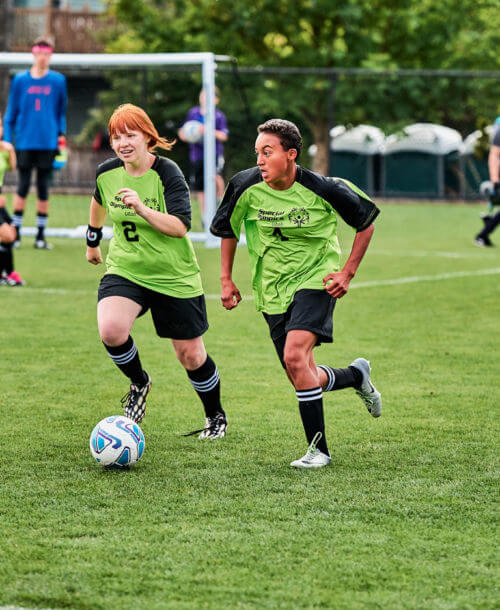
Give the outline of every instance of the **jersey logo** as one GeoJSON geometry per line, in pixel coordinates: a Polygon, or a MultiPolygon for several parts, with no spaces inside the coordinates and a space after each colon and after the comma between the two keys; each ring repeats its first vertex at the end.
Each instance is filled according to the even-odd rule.
{"type": "Polygon", "coordinates": [[[146,197],[143,201],[144,204],[148,207],[154,210],[159,211],[160,211],[160,204],[157,199],[156,197],[146,197]]]}
{"type": "Polygon", "coordinates": [[[310,218],[309,214],[305,208],[301,207],[302,208],[292,208],[288,215],[288,219],[295,224],[300,228],[303,224],[307,224],[310,218]]]}

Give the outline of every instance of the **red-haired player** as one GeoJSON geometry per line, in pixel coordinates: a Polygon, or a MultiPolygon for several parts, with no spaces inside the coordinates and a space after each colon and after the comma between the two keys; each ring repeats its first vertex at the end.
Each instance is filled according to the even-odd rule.
{"type": "Polygon", "coordinates": [[[218,369],[206,351],[202,336],[208,328],[205,303],[199,268],[191,241],[187,235],[191,220],[191,212],[189,192],[183,174],[174,162],[152,152],[158,147],[169,151],[173,144],[160,137],[149,117],[142,109],[131,104],[124,104],[116,109],[109,121],[110,143],[117,157],[100,164],[97,170],[96,186],[90,209],[90,222],[87,234],[87,260],[93,264],[103,263],[99,245],[104,219],[108,214],[113,223],[113,235],[106,262],[107,270],[100,284],[98,294],[98,325],[100,336],[111,359],[131,381],[130,390],[124,401],[125,415],[140,423],[145,413],[145,402],[151,386],[151,379],[142,367],[137,347],[130,334],[134,321],[150,308],[157,335],[170,338],[176,355],[203,404],[206,416],[205,428],[198,431],[201,438],[215,439],[225,436],[227,420],[220,401],[220,382],[218,369]]]}

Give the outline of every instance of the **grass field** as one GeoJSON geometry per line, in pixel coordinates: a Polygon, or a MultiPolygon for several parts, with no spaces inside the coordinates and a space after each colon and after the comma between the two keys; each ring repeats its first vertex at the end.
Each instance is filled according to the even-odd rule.
{"type": "MultiPolygon", "coordinates": [[[[498,442],[500,287],[500,248],[477,249],[471,240],[480,223],[478,206],[427,204],[383,205],[372,245],[348,295],[338,303],[334,319],[336,343],[318,348],[316,361],[343,367],[359,355],[371,359],[374,380],[384,399],[383,417],[374,421],[351,390],[325,395],[327,434],[333,455],[332,466],[315,472],[293,471],[288,464],[306,450],[293,388],[288,385],[268,338],[265,324],[248,297],[232,312],[223,311],[218,299],[218,251],[196,247],[206,288],[211,326],[205,342],[221,373],[223,401],[231,422],[226,439],[209,443],[180,435],[202,425],[202,408],[167,342],[155,337],[149,315],[137,322],[133,334],[153,383],[143,427],[147,442],[143,459],[128,472],[104,471],[91,458],[87,440],[96,421],[119,410],[127,383],[105,353],[98,336],[95,317],[96,289],[102,271],[86,263],[82,241],[54,238],[54,251],[35,251],[29,237],[16,252],[16,265],[28,284],[23,288],[0,287],[2,375],[0,406],[2,410],[0,480],[0,606],[31,608],[123,609],[198,608],[461,609],[498,608],[498,510],[498,442]]],[[[51,223],[86,224],[88,198],[55,197],[51,223]]],[[[240,248],[234,274],[243,295],[250,296],[247,252],[240,248]]],[[[352,233],[343,228],[340,239],[347,250],[352,233]]]]}

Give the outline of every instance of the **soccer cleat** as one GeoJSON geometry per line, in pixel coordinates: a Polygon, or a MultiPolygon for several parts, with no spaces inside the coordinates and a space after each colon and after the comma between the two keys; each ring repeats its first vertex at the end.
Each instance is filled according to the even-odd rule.
{"type": "Polygon", "coordinates": [[[6,283],[10,286],[24,286],[25,284],[18,272],[14,271],[13,271],[7,276],[6,281],[6,283]]]}
{"type": "Polygon", "coordinates": [[[198,439],[212,439],[223,438],[226,434],[228,423],[225,413],[219,411],[212,417],[206,417],[205,428],[193,431],[183,435],[187,437],[199,434],[198,439]]]}
{"type": "Polygon", "coordinates": [[[370,372],[371,370],[369,361],[364,358],[357,358],[350,364],[361,372],[363,379],[360,387],[355,390],[358,395],[363,401],[369,413],[374,417],[378,417],[381,415],[382,405],[381,394],[376,389],[372,383],[370,377],[370,372]]]}
{"type": "Polygon", "coordinates": [[[329,465],[331,462],[331,457],[321,452],[316,446],[317,442],[322,438],[322,433],[318,431],[312,440],[305,455],[301,458],[290,463],[290,466],[297,468],[317,468],[329,465]]]}
{"type": "Polygon", "coordinates": [[[147,381],[140,389],[133,384],[130,385],[130,390],[121,400],[122,405],[124,406],[124,415],[139,424],[143,419],[145,415],[146,403],[146,398],[151,388],[151,377],[145,372],[147,377],[147,381]]]}
{"type": "Polygon", "coordinates": [[[477,246],[482,247],[491,247],[494,245],[488,237],[483,238],[479,237],[477,237],[474,242],[477,246]]]}
{"type": "Polygon", "coordinates": [[[37,249],[42,249],[49,250],[53,249],[53,248],[52,244],[50,244],[44,239],[37,239],[34,243],[34,248],[37,249]]]}
{"type": "Polygon", "coordinates": [[[7,276],[5,272],[2,272],[1,276],[0,274],[0,285],[7,285],[7,276]]]}

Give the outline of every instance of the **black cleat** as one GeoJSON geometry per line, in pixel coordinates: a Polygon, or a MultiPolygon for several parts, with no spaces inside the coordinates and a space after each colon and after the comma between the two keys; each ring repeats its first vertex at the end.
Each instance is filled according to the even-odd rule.
{"type": "Polygon", "coordinates": [[[143,386],[139,388],[133,384],[130,385],[130,390],[121,400],[121,402],[124,407],[124,415],[139,424],[143,419],[145,415],[146,405],[146,398],[151,388],[151,379],[145,371],[147,377],[147,381],[143,386]]]}
{"type": "Polygon", "coordinates": [[[207,417],[206,419],[205,428],[193,431],[183,436],[192,436],[199,434],[198,438],[203,439],[211,439],[222,438],[225,436],[228,423],[226,415],[222,412],[218,412],[212,417],[207,417]]]}

